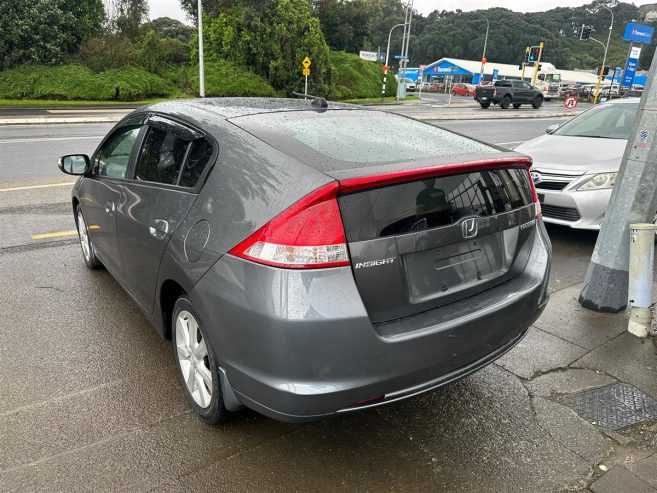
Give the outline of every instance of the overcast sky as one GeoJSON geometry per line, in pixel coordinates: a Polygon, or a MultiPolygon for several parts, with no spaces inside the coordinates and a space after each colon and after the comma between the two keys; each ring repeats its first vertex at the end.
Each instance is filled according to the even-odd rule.
{"type": "MultiPolygon", "coordinates": [[[[414,8],[425,15],[434,10],[455,10],[459,8],[463,10],[473,10],[494,7],[503,7],[523,12],[548,10],[555,7],[570,7],[579,6],[590,2],[579,0],[465,0],[414,0],[414,8]]],[[[169,17],[189,23],[180,7],[179,0],[150,0],[150,18],[169,17]]],[[[632,2],[638,5],[654,2],[655,0],[638,1],[632,2]]]]}

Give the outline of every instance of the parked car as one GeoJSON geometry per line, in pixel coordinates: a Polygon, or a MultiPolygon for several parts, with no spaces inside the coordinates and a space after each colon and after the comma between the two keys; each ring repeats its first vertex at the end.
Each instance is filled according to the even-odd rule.
{"type": "Polygon", "coordinates": [[[411,80],[413,79],[405,78],[404,80],[405,86],[407,91],[413,92],[415,91],[417,86],[415,81],[411,80]]]}
{"type": "Polygon", "coordinates": [[[474,96],[475,92],[475,88],[472,84],[462,83],[456,83],[451,86],[451,92],[453,95],[464,96],[474,96]]]}
{"type": "Polygon", "coordinates": [[[599,230],[603,222],[614,183],[637,111],[638,103],[637,99],[619,99],[595,106],[561,125],[551,125],[547,130],[547,134],[520,145],[515,150],[533,157],[532,175],[542,206],[543,215],[546,222],[559,224],[581,229],[599,230]]]}
{"type": "Polygon", "coordinates": [[[540,108],[543,102],[543,93],[535,87],[524,81],[516,80],[501,80],[496,82],[491,86],[477,86],[475,93],[475,100],[480,104],[483,109],[488,109],[491,104],[499,104],[500,108],[506,109],[513,105],[514,109],[520,108],[521,104],[530,104],[536,109],[540,108]]]}
{"type": "Polygon", "coordinates": [[[335,103],[259,98],[231,98],[158,103],[133,111],[112,129],[92,156],[70,155],[60,158],[60,170],[79,177],[72,190],[72,205],[85,264],[91,269],[105,266],[164,338],[171,339],[182,387],[192,408],[208,423],[219,423],[243,406],[283,421],[302,421],[374,407],[425,392],[465,376],[489,364],[517,344],[546,305],[551,252],[529,171],[530,159],[400,115],[335,103]]]}
{"type": "Polygon", "coordinates": [[[628,89],[623,93],[622,98],[641,98],[643,94],[643,89],[628,89]]]}

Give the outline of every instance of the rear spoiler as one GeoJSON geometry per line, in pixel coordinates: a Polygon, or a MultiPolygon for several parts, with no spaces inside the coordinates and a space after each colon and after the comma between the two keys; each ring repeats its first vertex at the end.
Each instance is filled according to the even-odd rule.
{"type": "Polygon", "coordinates": [[[393,171],[371,175],[358,177],[339,179],[339,193],[348,193],[410,181],[420,180],[444,175],[492,169],[519,167],[531,168],[532,160],[529,156],[517,156],[437,165],[393,171]]]}

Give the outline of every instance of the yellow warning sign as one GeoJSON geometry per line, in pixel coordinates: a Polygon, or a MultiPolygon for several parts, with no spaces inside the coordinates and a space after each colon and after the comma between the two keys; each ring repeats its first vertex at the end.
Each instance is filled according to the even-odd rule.
{"type": "Polygon", "coordinates": [[[311,64],[311,60],[310,60],[307,55],[302,62],[302,64],[305,69],[309,69],[309,68],[311,64]]]}
{"type": "Polygon", "coordinates": [[[309,68],[304,68],[302,71],[302,72],[304,76],[308,76],[310,75],[310,71],[309,68]]]}

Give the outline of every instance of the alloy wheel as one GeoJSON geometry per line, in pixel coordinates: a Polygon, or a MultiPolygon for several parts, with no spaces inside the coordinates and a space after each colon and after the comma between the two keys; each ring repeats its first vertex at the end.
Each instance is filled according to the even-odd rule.
{"type": "Polygon", "coordinates": [[[176,335],[177,354],[183,378],[187,389],[197,405],[204,409],[210,406],[212,398],[212,376],[206,343],[199,328],[198,322],[190,312],[183,310],[177,316],[175,325],[176,335]]]}
{"type": "Polygon", "coordinates": [[[78,211],[77,217],[79,238],[84,257],[87,262],[91,262],[92,250],[91,244],[90,242],[86,225],[82,212],[78,211]]]}

